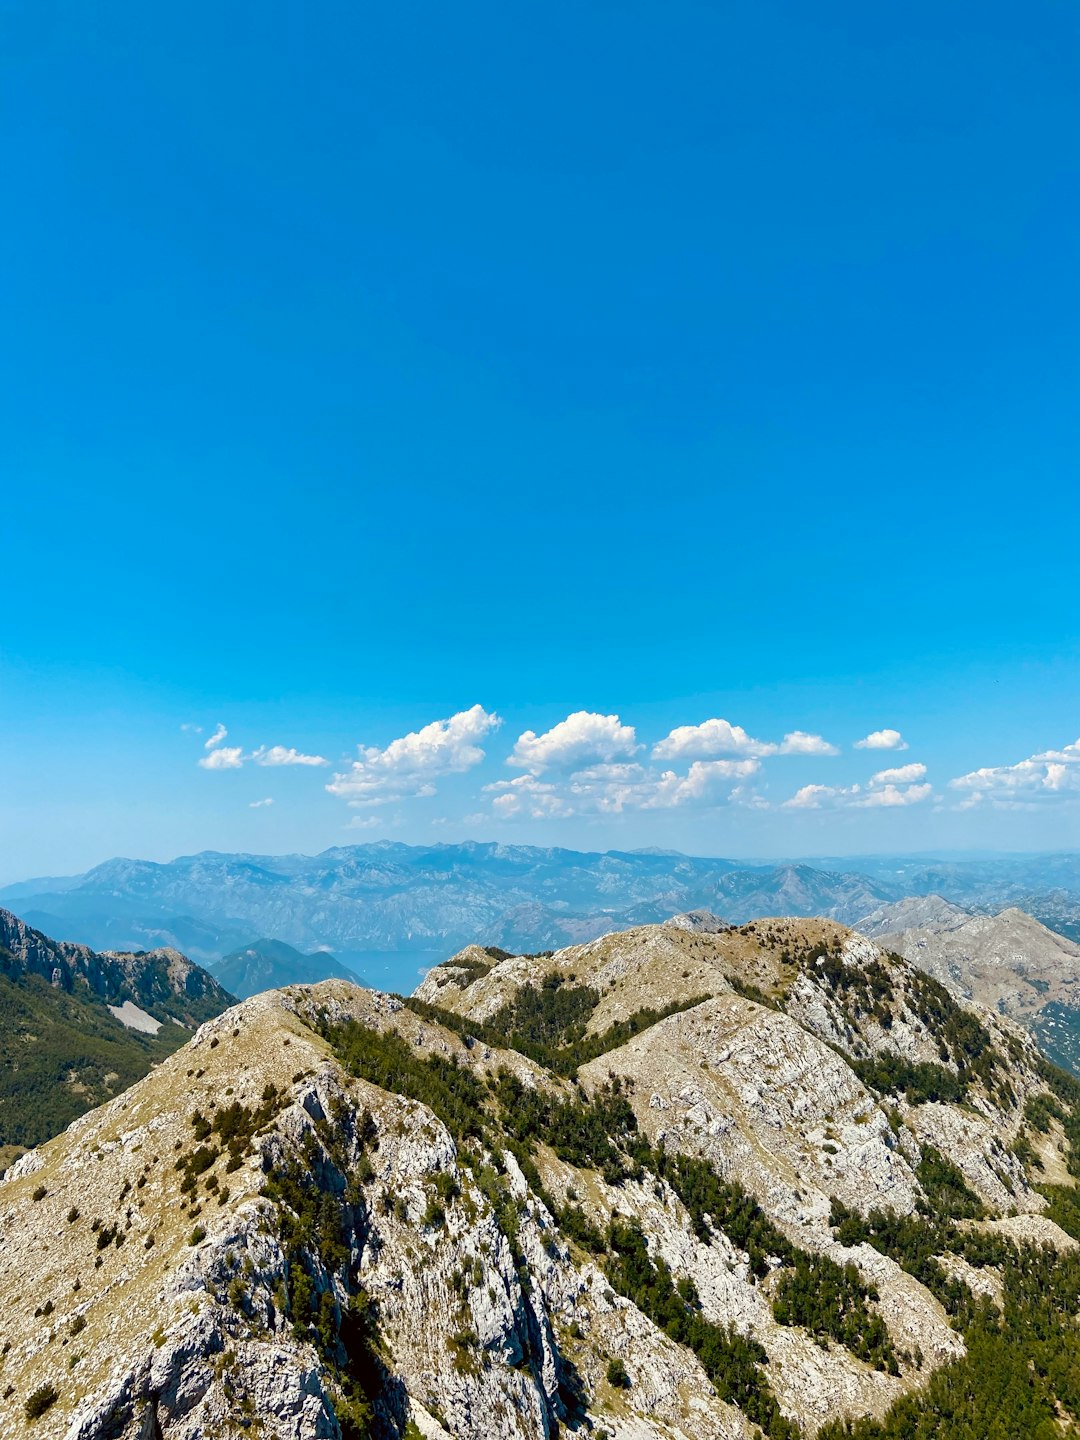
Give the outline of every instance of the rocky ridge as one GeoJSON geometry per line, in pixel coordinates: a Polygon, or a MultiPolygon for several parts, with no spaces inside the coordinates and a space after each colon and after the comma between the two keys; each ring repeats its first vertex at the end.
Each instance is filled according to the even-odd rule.
{"type": "Polygon", "coordinates": [[[1057,1062],[1080,1074],[1080,944],[1052,930],[1019,908],[1011,907],[992,915],[972,915],[941,902],[931,913],[918,899],[885,908],[857,927],[938,979],[960,998],[986,1006],[1011,1017],[1029,1029],[1057,1062]]]}
{"type": "Polygon", "coordinates": [[[976,1294],[1000,1295],[1009,1243],[1048,1244],[1067,1256],[1076,1242],[1057,1225],[1073,1182],[1065,1103],[1029,1037],[1004,1017],[963,1008],[905,961],[831,922],[769,920],[719,932],[651,925],[548,955],[512,956],[471,947],[433,972],[409,1002],[335,981],[258,995],[203,1025],[192,1040],[138,1084],[17,1163],[0,1186],[0,1437],[32,1434],[75,1440],[185,1440],[250,1431],[271,1440],[376,1436],[547,1437],[563,1431],[633,1440],[809,1435],[839,1416],[882,1415],[905,1394],[918,1395],[966,1354],[964,1317],[976,1294]],[[941,1260],[915,1263],[878,1235],[882,1215],[917,1218],[942,1245],[941,1260]],[[1050,1176],[1055,1200],[1035,1187],[1050,1176]]]}
{"type": "Polygon", "coordinates": [[[128,1001],[160,1021],[192,1027],[224,1008],[232,997],[204,970],[174,948],[162,948],[144,952],[94,951],[88,945],[51,939],[6,910],[0,908],[0,971],[13,979],[36,975],[66,994],[82,994],[118,1008],[128,1001]]]}

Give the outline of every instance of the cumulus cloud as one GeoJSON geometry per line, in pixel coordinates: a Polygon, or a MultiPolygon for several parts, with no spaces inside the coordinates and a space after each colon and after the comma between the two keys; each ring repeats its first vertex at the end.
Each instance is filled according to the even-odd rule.
{"type": "Polygon", "coordinates": [[[271,767],[295,765],[306,766],[322,766],[329,763],[324,757],[301,753],[294,748],[277,745],[270,747],[262,746],[246,755],[240,746],[231,747],[220,744],[227,734],[225,726],[219,725],[215,733],[206,743],[208,753],[197,762],[202,768],[213,770],[240,769],[246,762],[251,761],[260,766],[271,767]]]}
{"type": "Polygon", "coordinates": [[[634,756],[639,750],[634,727],[623,725],[617,715],[603,715],[579,710],[540,735],[529,729],[520,735],[508,760],[508,764],[539,774],[552,770],[567,772],[592,764],[607,763],[634,756]]]}
{"type": "Polygon", "coordinates": [[[203,726],[189,722],[185,722],[180,725],[180,732],[192,734],[201,734],[203,731],[203,726]]]}
{"type": "Polygon", "coordinates": [[[498,716],[476,705],[445,719],[431,722],[420,730],[394,740],[384,748],[359,746],[359,757],[348,770],[334,775],[325,790],[357,806],[379,805],[406,798],[429,796],[435,793],[434,780],[445,775],[465,772],[481,762],[485,753],[478,743],[502,722],[498,716]]]}
{"type": "Polygon", "coordinates": [[[884,750],[906,750],[909,746],[898,730],[886,728],[872,732],[862,739],[854,743],[856,749],[884,750]]]}
{"type": "Polygon", "coordinates": [[[677,727],[653,747],[652,757],[659,760],[705,759],[725,755],[759,758],[780,754],[835,755],[838,749],[819,735],[798,730],[787,733],[781,743],[763,741],[750,736],[744,728],[721,718],[713,718],[694,726],[686,725],[677,727]]]}
{"type": "Polygon", "coordinates": [[[782,808],[795,809],[820,809],[827,805],[849,799],[861,793],[858,784],[848,787],[834,787],[821,784],[809,784],[802,787],[784,802],[782,808]]]}
{"type": "MultiPolygon", "coordinates": [[[[560,819],[575,815],[619,814],[629,810],[645,811],[683,806],[713,806],[730,802],[739,783],[760,770],[757,759],[694,761],[684,775],[671,770],[661,772],[636,762],[596,763],[555,779],[531,774],[487,785],[484,789],[495,796],[491,806],[495,814],[503,818],[560,819]]],[[[756,799],[740,788],[739,803],[756,804],[756,799]]]]}
{"type": "Polygon", "coordinates": [[[923,764],[914,762],[903,766],[885,769],[875,773],[869,782],[871,786],[894,784],[906,784],[924,779],[928,768],[923,764]]]}
{"type": "Polygon", "coordinates": [[[268,797],[262,799],[256,800],[249,803],[249,808],[262,808],[271,806],[275,803],[272,797],[268,797]]]}
{"type": "MultiPolygon", "coordinates": [[[[806,785],[784,802],[782,808],[791,809],[819,810],[825,808],[894,808],[918,803],[927,799],[933,792],[932,784],[899,784],[885,780],[879,785],[874,784],[887,772],[881,772],[872,780],[870,789],[865,789],[857,783],[846,787],[836,787],[817,784],[806,785]]],[[[925,767],[914,766],[902,768],[925,772],[925,767]]]]}
{"type": "Polygon", "coordinates": [[[364,830],[387,825],[386,817],[379,815],[364,816],[360,815],[353,815],[343,828],[351,830],[364,830]]]}
{"type": "Polygon", "coordinates": [[[527,774],[505,781],[498,781],[484,787],[485,792],[494,794],[492,810],[495,815],[504,819],[526,818],[535,819],[570,817],[576,811],[567,796],[562,795],[558,787],[531,774],[527,774]]]}
{"type": "Polygon", "coordinates": [[[698,725],[685,725],[676,727],[651,749],[653,758],[659,760],[704,759],[724,755],[737,755],[759,757],[777,753],[778,745],[752,738],[744,728],[721,718],[711,718],[698,725]]]}
{"type": "Polygon", "coordinates": [[[263,746],[253,752],[250,757],[257,765],[269,767],[280,766],[303,766],[314,767],[327,765],[329,761],[321,756],[304,754],[293,748],[277,745],[270,747],[263,746]]]}
{"type": "Polygon", "coordinates": [[[797,730],[786,734],[783,741],[777,749],[777,753],[787,755],[833,756],[839,754],[838,747],[826,741],[822,736],[797,730]]]}
{"type": "Polygon", "coordinates": [[[198,760],[198,766],[208,770],[223,770],[240,769],[243,763],[242,747],[221,747],[213,750],[208,754],[198,760]]]}
{"type": "Polygon", "coordinates": [[[869,791],[857,803],[869,807],[901,807],[921,802],[930,796],[934,787],[929,783],[901,787],[888,783],[882,788],[869,791]]]}
{"type": "Polygon", "coordinates": [[[985,800],[997,808],[1026,808],[1080,795],[1080,738],[1060,749],[1044,751],[1012,765],[981,768],[950,780],[949,786],[963,795],[958,808],[971,809],[985,800]]]}
{"type": "Polygon", "coordinates": [[[686,775],[681,776],[672,771],[664,772],[652,787],[652,793],[641,802],[644,809],[671,808],[684,805],[703,805],[716,804],[729,797],[732,782],[755,774],[761,768],[755,758],[740,760],[701,760],[692,762],[686,775]]]}

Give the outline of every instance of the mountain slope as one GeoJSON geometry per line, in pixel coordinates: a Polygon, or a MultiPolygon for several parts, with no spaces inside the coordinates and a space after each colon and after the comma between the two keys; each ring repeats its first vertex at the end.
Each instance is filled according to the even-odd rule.
{"type": "Polygon", "coordinates": [[[52,940],[0,909],[0,1151],[40,1143],[82,1113],[131,1084],[187,1040],[198,1023],[221,1012],[233,999],[215,980],[174,950],[140,954],[96,953],[86,947],[52,940]]]}
{"type": "Polygon", "coordinates": [[[336,982],[259,995],[204,1025],[191,1042],[131,1089],[16,1165],[0,1189],[0,1343],[5,1391],[0,1436],[186,1440],[247,1430],[275,1439],[551,1437],[558,1431],[640,1440],[749,1440],[759,1424],[775,1440],[810,1434],[843,1415],[883,1417],[876,1437],[988,1435],[990,1406],[1005,1435],[1050,1435],[1070,1404],[1080,1273],[1076,1244],[1045,1211],[1080,1231],[1074,1185],[1079,1095],[1008,1021],[961,1008],[921,972],[828,922],[767,921],[718,934],[650,926],[549,956],[508,956],[472,949],[441,968],[409,1002],[336,982]],[[996,1306],[1006,1297],[1014,1324],[1003,1328],[996,1306]]]}
{"type": "Polygon", "coordinates": [[[1080,944],[1054,932],[1020,909],[1009,908],[996,915],[941,917],[942,923],[905,929],[898,934],[878,934],[879,942],[896,950],[962,996],[1011,1016],[1032,1030],[1055,1060],[1080,1075],[1080,944]]]}
{"type": "Polygon", "coordinates": [[[934,932],[954,929],[965,923],[971,912],[935,894],[907,896],[898,901],[882,905],[853,921],[853,928],[873,939],[893,935],[912,929],[920,929],[934,932]]]}
{"type": "Polygon", "coordinates": [[[338,979],[360,984],[359,977],[336,961],[332,955],[322,951],[306,955],[281,941],[270,939],[260,939],[225,956],[212,967],[215,979],[233,995],[243,999],[264,990],[295,984],[309,984],[328,979],[338,979]]]}

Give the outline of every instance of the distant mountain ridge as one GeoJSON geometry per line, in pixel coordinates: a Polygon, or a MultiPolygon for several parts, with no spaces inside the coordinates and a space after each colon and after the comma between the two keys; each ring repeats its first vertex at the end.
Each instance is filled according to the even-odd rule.
{"type": "Polygon", "coordinates": [[[626,926],[661,923],[675,913],[706,909],[737,923],[762,915],[820,915],[849,925],[908,897],[939,895],[945,904],[994,911],[1016,904],[1060,932],[1080,940],[1080,855],[998,857],[958,862],[888,857],[810,863],[763,864],[654,851],[579,852],[562,848],[473,842],[419,847],[384,841],[366,845],[334,847],[315,856],[202,853],[164,863],[116,858],[78,877],[22,882],[0,891],[0,900],[38,928],[104,949],[178,948],[200,963],[211,963],[265,935],[307,953],[326,948],[344,965],[368,973],[367,956],[377,953],[401,956],[400,974],[377,972],[371,977],[385,988],[413,988],[417,963],[429,964],[474,941],[516,951],[536,951],[579,943],[626,926]]]}
{"type": "Polygon", "coordinates": [[[707,908],[738,921],[762,913],[822,913],[847,921],[898,895],[892,888],[855,875],[827,873],[806,865],[747,867],[734,861],[666,854],[620,852],[584,853],[563,849],[474,843],[420,848],[383,841],[372,845],[336,847],[314,857],[199,854],[165,864],[117,858],[46,892],[25,881],[0,895],[38,926],[98,945],[123,946],[172,943],[206,963],[267,934],[307,952],[326,947],[347,965],[364,952],[435,952],[440,958],[474,939],[520,951],[554,948],[591,939],[624,925],[661,922],[675,912],[707,908]]]}

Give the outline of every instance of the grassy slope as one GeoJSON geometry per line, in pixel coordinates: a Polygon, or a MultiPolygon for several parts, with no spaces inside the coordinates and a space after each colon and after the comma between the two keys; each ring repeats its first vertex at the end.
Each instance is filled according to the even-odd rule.
{"type": "Polygon", "coordinates": [[[76,1117],[107,1100],[146,1074],[154,1063],[159,1062],[190,1038],[190,1032],[175,1024],[165,1023],[154,1037],[125,1028],[109,1012],[104,1003],[84,992],[69,995],[34,974],[15,979],[0,975],[0,1147],[29,1147],[38,1145],[65,1128],[76,1117]]]}

